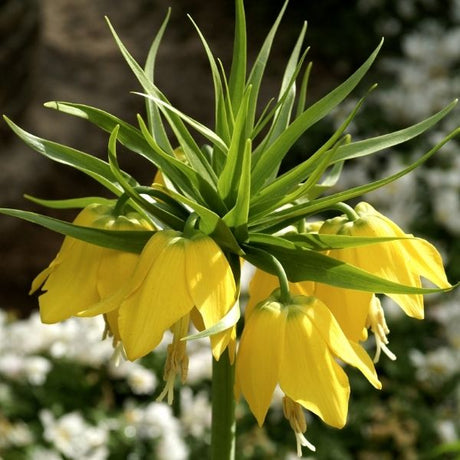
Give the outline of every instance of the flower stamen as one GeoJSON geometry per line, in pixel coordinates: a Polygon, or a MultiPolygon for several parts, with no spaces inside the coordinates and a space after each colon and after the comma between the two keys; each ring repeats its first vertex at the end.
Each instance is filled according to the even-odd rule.
{"type": "Polygon", "coordinates": [[[174,385],[177,374],[181,376],[181,383],[185,383],[188,371],[188,357],[186,351],[186,341],[180,340],[187,335],[189,324],[189,315],[185,315],[172,326],[173,338],[172,343],[168,345],[167,352],[167,356],[164,370],[163,379],[166,383],[164,388],[156,400],[161,402],[167,394],[167,400],[169,405],[173,404],[174,392],[174,385]]]}
{"type": "Polygon", "coordinates": [[[307,429],[307,426],[304,413],[301,405],[294,401],[290,398],[284,395],[283,400],[283,411],[285,418],[289,421],[290,425],[294,432],[296,438],[297,450],[297,454],[299,458],[302,457],[302,446],[306,447],[312,451],[316,451],[316,447],[307,440],[303,433],[305,433],[307,429]]]}
{"type": "Polygon", "coordinates": [[[385,320],[384,311],[378,298],[374,295],[371,301],[367,321],[367,328],[369,326],[374,335],[376,344],[376,350],[374,358],[375,364],[379,361],[382,350],[388,358],[392,360],[396,360],[396,355],[386,346],[389,342],[387,336],[390,331],[385,320]]]}

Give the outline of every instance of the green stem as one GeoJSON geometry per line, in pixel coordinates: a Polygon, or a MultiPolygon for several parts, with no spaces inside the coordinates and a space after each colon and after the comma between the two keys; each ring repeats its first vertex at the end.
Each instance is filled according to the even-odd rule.
{"type": "Polygon", "coordinates": [[[329,207],[329,209],[334,209],[340,211],[346,215],[351,222],[358,220],[360,217],[353,208],[345,203],[341,202],[339,202],[334,205],[329,207]]]}
{"type": "Polygon", "coordinates": [[[211,446],[211,460],[234,460],[235,456],[235,431],[236,427],[235,420],[235,401],[233,389],[234,383],[234,368],[229,359],[228,350],[225,351],[217,362],[213,357],[212,394],[212,423],[211,446]]]}
{"type": "Polygon", "coordinates": [[[279,281],[280,287],[280,301],[284,304],[288,304],[291,300],[289,285],[289,281],[286,274],[284,268],[277,258],[270,254],[272,261],[277,272],[277,276],[279,281]]]}
{"type": "Polygon", "coordinates": [[[119,197],[113,210],[113,215],[116,217],[121,216],[119,215],[123,214],[124,208],[127,202],[130,198],[130,196],[125,192],[119,197]]]}
{"type": "Polygon", "coordinates": [[[195,232],[196,234],[195,230],[196,224],[199,218],[197,214],[193,212],[187,219],[184,226],[183,233],[186,238],[190,238],[195,232]]]}

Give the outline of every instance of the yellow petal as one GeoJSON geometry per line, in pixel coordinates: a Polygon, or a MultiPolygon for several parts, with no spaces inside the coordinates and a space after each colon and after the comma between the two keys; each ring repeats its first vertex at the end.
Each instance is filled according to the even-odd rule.
{"type": "Polygon", "coordinates": [[[448,281],[445,272],[441,256],[434,246],[427,241],[419,238],[416,238],[412,240],[401,242],[408,254],[408,262],[409,268],[412,272],[421,276],[429,280],[439,287],[444,288],[448,288],[452,286],[448,281]]]}
{"type": "Polygon", "coordinates": [[[99,297],[96,287],[96,281],[103,250],[103,248],[76,240],[71,249],[62,253],[62,262],[49,275],[42,289],[46,292],[39,297],[41,321],[45,323],[54,323],[68,318],[74,315],[79,311],[85,309],[99,301],[99,297]]]}
{"type": "Polygon", "coordinates": [[[229,347],[229,353],[230,363],[233,364],[235,355],[236,341],[236,329],[234,325],[233,327],[216,334],[210,336],[211,346],[213,357],[218,361],[223,352],[229,347]]]}
{"type": "MultiPolygon", "coordinates": [[[[408,258],[405,254],[404,248],[399,241],[391,242],[379,243],[369,246],[347,249],[330,251],[330,255],[360,268],[373,274],[391,281],[410,286],[417,287],[421,287],[420,278],[418,275],[411,272],[408,267],[408,258]]],[[[378,226],[374,217],[372,221],[370,216],[359,220],[356,224],[347,226],[350,235],[357,236],[373,236],[377,237],[386,236],[395,236],[394,231],[388,226],[386,222],[379,218],[378,226]]],[[[406,314],[412,317],[421,319],[424,315],[423,298],[421,294],[386,294],[390,297],[404,310],[406,314]]],[[[403,236],[400,230],[397,236],[403,236]]]]}
{"type": "Polygon", "coordinates": [[[359,369],[374,387],[381,388],[381,384],[378,379],[372,360],[364,353],[358,353],[342,331],[337,321],[325,305],[320,300],[313,298],[309,299],[313,299],[310,304],[307,304],[297,307],[302,309],[304,315],[308,317],[316,329],[317,334],[319,334],[330,349],[332,353],[343,361],[359,369]]]}
{"type": "Polygon", "coordinates": [[[189,313],[193,306],[193,301],[189,294],[186,279],[184,238],[173,238],[168,246],[164,247],[159,254],[150,254],[154,259],[152,265],[140,262],[136,269],[136,273],[142,268],[147,270],[146,274],[137,273],[133,277],[136,281],[143,278],[143,283],[126,297],[121,304],[119,314],[119,325],[120,333],[128,358],[133,360],[145,355],[154,349],[160,342],[164,332],[183,316],[189,313]]]}
{"type": "Polygon", "coordinates": [[[346,421],[350,389],[347,376],[335,360],[322,336],[314,326],[311,320],[301,311],[296,311],[297,307],[288,306],[287,318],[279,374],[280,387],[286,395],[320,417],[328,424],[338,428],[343,427],[346,421]]]}
{"type": "Polygon", "coordinates": [[[344,289],[329,285],[320,283],[316,283],[314,292],[314,296],[321,300],[333,314],[339,324],[341,329],[350,340],[357,341],[365,340],[366,336],[366,322],[372,297],[372,293],[348,289],[344,289]]]}
{"type": "Polygon", "coordinates": [[[247,319],[257,304],[267,299],[275,289],[279,288],[279,282],[277,277],[257,268],[255,271],[248,288],[249,299],[245,311],[245,318],[247,319]]]}
{"type": "Polygon", "coordinates": [[[281,304],[274,302],[270,302],[261,306],[256,307],[245,325],[239,346],[236,361],[236,392],[240,391],[247,401],[251,410],[258,422],[260,427],[263,423],[272,398],[273,393],[278,381],[278,369],[281,358],[280,352],[284,334],[284,322],[280,314],[281,304]]]}
{"type": "Polygon", "coordinates": [[[110,296],[120,289],[123,285],[127,283],[134,270],[139,259],[139,255],[132,253],[118,251],[110,249],[106,249],[102,255],[97,276],[96,283],[98,293],[101,299],[110,296]]]}
{"type": "Polygon", "coordinates": [[[237,295],[235,282],[231,268],[224,254],[216,243],[208,236],[200,236],[191,240],[184,239],[185,251],[185,273],[189,294],[202,317],[206,329],[212,326],[221,320],[234,305],[237,295]]]}

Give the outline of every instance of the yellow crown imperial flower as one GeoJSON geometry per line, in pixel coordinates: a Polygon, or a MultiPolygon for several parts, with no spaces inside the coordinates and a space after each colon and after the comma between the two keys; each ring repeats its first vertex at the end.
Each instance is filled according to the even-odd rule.
{"type": "MultiPolygon", "coordinates": [[[[365,292],[340,288],[320,283],[316,283],[311,281],[302,281],[304,282],[289,283],[289,289],[291,293],[300,295],[313,296],[321,300],[334,315],[345,335],[352,341],[357,342],[367,339],[367,333],[366,324],[368,318],[372,293],[365,292]]],[[[265,272],[260,269],[256,269],[249,285],[249,297],[246,309],[246,316],[260,302],[268,297],[279,285],[279,281],[277,277],[265,272]]]]}
{"type": "MultiPolygon", "coordinates": [[[[358,217],[354,220],[344,215],[325,221],[318,233],[347,235],[354,236],[395,237],[402,238],[397,240],[353,248],[347,248],[329,251],[328,255],[348,263],[383,278],[409,286],[421,287],[421,277],[426,278],[440,288],[448,288],[452,286],[447,280],[440,254],[435,247],[425,240],[406,233],[393,222],[377,211],[369,203],[361,202],[355,208],[358,217]]],[[[421,294],[390,294],[386,294],[395,301],[404,311],[409,316],[420,319],[424,318],[423,298],[421,294]]],[[[347,308],[356,308],[355,305],[360,305],[360,327],[366,323],[367,317],[365,303],[353,302],[356,290],[343,300],[350,301],[347,308]]]]}
{"type": "MultiPolygon", "coordinates": [[[[206,329],[216,324],[225,316],[235,303],[237,295],[236,285],[231,268],[224,253],[211,237],[197,231],[190,237],[185,237],[183,233],[172,230],[166,230],[155,233],[147,243],[141,253],[133,274],[125,285],[114,295],[82,314],[89,315],[109,312],[118,308],[118,329],[128,359],[135,360],[149,353],[159,344],[165,331],[196,307],[201,316],[206,329]]],[[[213,350],[214,357],[218,359],[223,350],[222,341],[218,341],[213,350]]]]}
{"type": "MultiPolygon", "coordinates": [[[[30,293],[36,292],[41,286],[44,293],[40,295],[39,300],[41,320],[45,323],[55,323],[73,316],[97,303],[116,292],[131,274],[138,260],[138,255],[92,244],[67,236],[54,260],[33,281],[30,293]]],[[[153,226],[136,213],[117,216],[113,214],[113,207],[99,204],[92,204],[81,211],[73,222],[75,225],[114,230],[153,230],[153,226]]],[[[116,324],[110,320],[112,335],[117,336],[116,324]]]]}
{"type": "Polygon", "coordinates": [[[327,424],[337,427],[342,427],[346,421],[350,389],[348,379],[343,369],[337,362],[337,358],[359,369],[375,388],[381,388],[373,363],[362,347],[348,340],[332,314],[322,302],[314,297],[301,295],[293,296],[288,303],[281,303],[278,289],[269,298],[255,306],[248,317],[242,335],[236,361],[236,393],[244,396],[259,424],[262,425],[269,407],[275,387],[279,385],[282,391],[292,400],[321,417],[327,424]]]}

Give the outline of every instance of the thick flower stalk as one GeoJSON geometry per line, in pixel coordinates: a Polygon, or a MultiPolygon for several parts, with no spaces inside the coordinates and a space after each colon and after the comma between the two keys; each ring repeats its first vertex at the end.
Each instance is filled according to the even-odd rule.
{"type": "Polygon", "coordinates": [[[336,193],[332,192],[346,161],[394,147],[427,131],[454,109],[456,100],[427,119],[399,131],[355,142],[346,131],[374,86],[369,89],[322,146],[306,151],[298,164],[280,174],[281,165],[296,142],[337,107],[355,90],[374,62],[382,42],[353,74],[328,94],[311,105],[306,98],[312,63],[305,65],[308,49],[303,46],[307,27],[304,23],[285,66],[278,95],[264,107],[259,99],[263,77],[278,28],[287,6],[286,1],[252,64],[248,69],[246,21],[243,0],[235,0],[235,44],[230,70],[226,71],[193,21],[209,61],[214,93],[214,127],[206,126],[177,109],[155,83],[156,56],[169,18],[169,13],[153,41],[144,65],[139,65],[107,22],[122,54],[142,88],[135,96],[145,98],[145,112],[134,125],[93,106],[66,102],[48,102],[46,107],[85,119],[108,133],[108,154],[106,160],[30,134],[5,117],[10,127],[27,145],[49,159],[74,168],[96,180],[105,191],[101,196],[55,200],[29,198],[37,204],[57,209],[83,208],[73,224],[32,212],[1,208],[1,213],[27,220],[67,236],[57,256],[33,283],[32,292],[43,286],[39,302],[43,322],[57,322],[73,316],[104,315],[118,353],[134,361],[155,350],[167,329],[173,333],[164,373],[166,385],[161,397],[171,402],[176,376],[187,381],[187,341],[209,336],[213,361],[213,417],[211,458],[221,460],[235,458],[234,377],[236,367],[236,391],[245,397],[259,424],[263,424],[276,384],[285,392],[284,412],[294,432],[300,456],[302,446],[313,447],[305,438],[306,423],[303,408],[314,412],[327,423],[339,428],[345,423],[350,389],[347,375],[337,360],[359,369],[374,387],[381,387],[372,362],[361,345],[370,330],[375,334],[378,351],[393,357],[387,346],[388,329],[378,295],[392,297],[410,317],[423,318],[423,295],[450,289],[438,251],[428,242],[405,232],[364,202],[353,209],[344,203],[397,180],[426,161],[460,131],[454,130],[416,161],[389,177],[336,193]],[[119,166],[117,144],[133,155],[140,155],[152,167],[153,184],[144,185],[119,166]],[[242,262],[257,267],[243,324],[239,300],[242,262]],[[438,287],[424,288],[420,278],[426,278],[438,287]],[[322,222],[334,212],[338,215],[322,222]]]}

